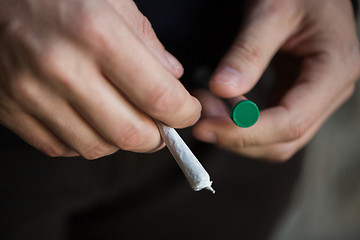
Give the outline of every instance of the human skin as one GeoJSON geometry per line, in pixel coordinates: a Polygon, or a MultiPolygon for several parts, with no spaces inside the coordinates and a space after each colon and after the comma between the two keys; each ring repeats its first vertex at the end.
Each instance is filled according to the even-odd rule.
{"type": "MultiPolygon", "coordinates": [[[[157,129],[151,118],[160,120],[173,127],[187,127],[196,122],[201,108],[197,100],[190,96],[177,79],[182,73],[182,68],[175,58],[168,54],[156,37],[149,23],[130,0],[59,0],[0,0],[0,87],[0,122],[32,145],[50,156],[72,156],[81,155],[90,160],[108,155],[120,149],[138,152],[150,152],[159,148],[162,143],[157,129]]],[[[203,141],[209,142],[243,155],[274,161],[285,161],[309,141],[332,112],[351,96],[359,73],[359,50],[351,4],[349,0],[257,0],[250,8],[244,25],[233,45],[221,62],[210,82],[211,94],[204,92],[197,95],[203,106],[203,118],[194,128],[194,136],[203,141]],[[277,51],[288,54],[301,60],[301,70],[291,86],[275,106],[261,111],[258,123],[251,128],[243,129],[236,127],[228,117],[228,109],[216,96],[236,101],[252,89],[277,51]]]]}
{"type": "Polygon", "coordinates": [[[200,116],[201,106],[197,99],[191,96],[178,79],[183,73],[182,65],[171,55],[167,52],[157,38],[149,22],[139,11],[132,0],[110,0],[106,1],[94,0],[0,0],[0,123],[8,128],[39,150],[50,156],[75,156],[80,155],[88,159],[95,159],[111,154],[120,149],[136,152],[151,152],[161,148],[163,144],[157,128],[152,119],[157,119],[172,127],[179,128],[187,127],[194,124],[200,116]]]}
{"type": "MultiPolygon", "coordinates": [[[[222,60],[210,81],[210,89],[212,93],[204,91],[198,91],[196,95],[202,104],[203,108],[203,117],[194,128],[194,136],[200,140],[217,145],[228,150],[250,157],[276,162],[282,162],[287,160],[292,156],[310,140],[329,116],[352,95],[360,72],[359,42],[357,38],[353,11],[350,0],[257,0],[248,10],[244,26],[238,35],[232,46],[222,60]],[[280,53],[296,59],[298,64],[293,65],[293,73],[298,70],[297,75],[284,84],[289,86],[274,106],[261,111],[258,122],[250,128],[239,128],[229,119],[227,106],[218,97],[229,99],[233,102],[241,98],[253,88],[276,53],[280,53]]],[[[288,61],[282,65],[285,72],[288,61]]]]}

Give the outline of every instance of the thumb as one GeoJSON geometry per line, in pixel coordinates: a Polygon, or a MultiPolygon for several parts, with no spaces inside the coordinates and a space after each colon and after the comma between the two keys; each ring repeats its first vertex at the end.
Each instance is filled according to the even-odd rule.
{"type": "Polygon", "coordinates": [[[252,89],[259,79],[273,56],[292,33],[300,21],[300,15],[295,11],[299,11],[288,1],[280,1],[284,4],[279,4],[278,1],[259,1],[245,21],[246,25],[237,37],[228,52],[222,60],[210,81],[209,86],[212,92],[219,97],[230,98],[243,95],[252,89]]]}
{"type": "Polygon", "coordinates": [[[181,64],[173,55],[168,52],[159,40],[156,35],[149,20],[140,12],[136,5],[134,1],[130,0],[121,1],[115,0],[107,0],[109,3],[125,21],[129,27],[133,32],[148,49],[173,75],[174,77],[179,78],[183,75],[183,68],[181,64]]]}

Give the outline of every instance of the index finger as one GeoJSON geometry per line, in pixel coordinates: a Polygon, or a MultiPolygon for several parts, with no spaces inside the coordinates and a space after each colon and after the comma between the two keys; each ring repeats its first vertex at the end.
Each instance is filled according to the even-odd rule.
{"type": "Polygon", "coordinates": [[[150,116],[163,122],[170,126],[178,128],[189,126],[195,123],[199,117],[201,108],[200,103],[193,97],[188,92],[184,87],[157,59],[141,42],[128,27],[123,19],[109,6],[102,9],[101,19],[95,16],[88,16],[86,21],[87,40],[93,46],[97,58],[104,74],[109,80],[115,86],[135,105],[150,116]]]}

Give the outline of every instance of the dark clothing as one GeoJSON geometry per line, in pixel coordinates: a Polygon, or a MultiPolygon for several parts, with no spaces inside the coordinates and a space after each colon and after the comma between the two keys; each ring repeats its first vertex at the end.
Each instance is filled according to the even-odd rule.
{"type": "MultiPolygon", "coordinates": [[[[3,128],[1,132],[0,191],[0,239],[6,240],[25,239],[47,240],[80,239],[192,239],[237,239],[266,240],[289,203],[295,181],[299,175],[302,153],[297,154],[294,158],[285,164],[273,165],[252,160],[219,149],[214,146],[195,141],[191,136],[190,129],[181,131],[182,136],[210,174],[216,194],[205,191],[195,192],[190,188],[185,178],[166,148],[154,154],[138,154],[121,151],[111,156],[95,161],[87,161],[81,158],[49,158],[30,147],[3,128]]],[[[205,69],[207,74],[214,68],[238,30],[241,17],[240,1],[196,1],[192,0],[172,1],[145,1],[137,1],[140,8],[150,20],[164,45],[184,64],[185,70],[183,81],[187,87],[203,86],[207,75],[199,77],[199,69],[205,69]]],[[[259,96],[258,101],[267,102],[259,96]]]]}
{"type": "Polygon", "coordinates": [[[0,163],[1,215],[0,239],[49,239],[53,240],[74,239],[193,239],[197,236],[201,239],[266,239],[288,204],[295,181],[299,174],[301,154],[287,163],[279,165],[273,165],[239,157],[228,152],[222,151],[210,145],[194,142],[189,138],[184,138],[210,174],[216,192],[215,196],[207,191],[195,192],[191,189],[182,173],[169,153],[166,149],[154,154],[137,154],[121,151],[114,155],[94,161],[87,161],[80,158],[66,159],[60,158],[52,159],[27,146],[1,150],[2,159],[0,163]]]}

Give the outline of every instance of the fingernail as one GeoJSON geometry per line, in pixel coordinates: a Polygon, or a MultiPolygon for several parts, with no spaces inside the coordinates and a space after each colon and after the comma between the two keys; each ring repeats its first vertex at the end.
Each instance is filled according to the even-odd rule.
{"type": "Polygon", "coordinates": [[[178,75],[182,75],[183,71],[183,67],[181,63],[171,54],[167,51],[165,49],[165,55],[169,63],[173,69],[178,75]]]}
{"type": "Polygon", "coordinates": [[[217,70],[213,78],[213,81],[220,84],[230,86],[238,87],[240,84],[241,77],[239,72],[233,68],[232,68],[228,66],[224,66],[226,67],[221,67],[221,68],[217,70]]]}
{"type": "Polygon", "coordinates": [[[217,140],[216,136],[213,132],[207,131],[198,131],[196,135],[195,136],[198,140],[209,143],[215,143],[217,140]]]}

